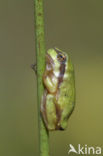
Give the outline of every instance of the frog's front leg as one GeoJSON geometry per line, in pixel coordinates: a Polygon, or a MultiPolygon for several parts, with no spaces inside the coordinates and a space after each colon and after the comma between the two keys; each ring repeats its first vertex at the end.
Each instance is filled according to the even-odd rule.
{"type": "Polygon", "coordinates": [[[51,94],[56,92],[58,87],[58,79],[59,78],[55,77],[56,76],[52,74],[54,73],[50,73],[48,74],[44,74],[43,78],[43,82],[45,86],[49,93],[51,93],[51,94]]]}

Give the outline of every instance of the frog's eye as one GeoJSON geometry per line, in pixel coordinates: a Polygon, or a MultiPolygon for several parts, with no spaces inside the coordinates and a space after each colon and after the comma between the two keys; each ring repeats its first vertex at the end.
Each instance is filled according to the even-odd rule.
{"type": "Polygon", "coordinates": [[[66,59],[66,57],[64,56],[65,55],[59,54],[58,53],[57,58],[60,62],[64,62],[66,59]]]}

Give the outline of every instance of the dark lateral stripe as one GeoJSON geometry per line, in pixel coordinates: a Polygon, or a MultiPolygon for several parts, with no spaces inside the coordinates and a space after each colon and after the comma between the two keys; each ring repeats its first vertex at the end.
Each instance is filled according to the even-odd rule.
{"type": "Polygon", "coordinates": [[[64,62],[60,64],[60,72],[58,80],[59,80],[58,83],[58,88],[60,85],[62,81],[63,83],[63,79],[65,71],[65,63],[64,62]]]}
{"type": "MultiPolygon", "coordinates": [[[[60,70],[59,68],[60,71],[58,79],[58,90],[60,86],[63,81],[63,79],[65,71],[65,68],[66,64],[65,66],[66,60],[66,59],[63,61],[59,61],[60,63],[60,70]]],[[[59,120],[60,122],[62,112],[58,105],[55,103],[56,111],[57,120],[56,129],[58,130],[62,130],[62,127],[58,126],[59,120]]],[[[54,48],[58,55],[61,53],[60,51],[55,48],[54,48]]],[[[57,101],[58,101],[58,100],[57,99],[57,101]]]]}
{"type": "MultiPolygon", "coordinates": [[[[64,62],[60,64],[60,72],[58,80],[58,90],[60,85],[63,81],[63,79],[65,71],[65,63],[64,62]]],[[[58,127],[58,124],[61,118],[61,114],[62,112],[58,105],[56,104],[55,103],[56,109],[57,122],[56,129],[59,129],[61,127],[58,127]]],[[[57,99],[57,101],[58,101],[58,100],[57,99]]]]}

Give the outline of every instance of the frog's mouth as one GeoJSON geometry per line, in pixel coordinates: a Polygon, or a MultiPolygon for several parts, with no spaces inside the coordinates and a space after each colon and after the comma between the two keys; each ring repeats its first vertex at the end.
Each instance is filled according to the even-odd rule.
{"type": "Polygon", "coordinates": [[[53,69],[54,63],[54,62],[50,55],[46,54],[46,63],[47,67],[49,70],[53,69]]]}
{"type": "Polygon", "coordinates": [[[46,54],[46,62],[49,63],[54,63],[54,62],[50,55],[48,54],[46,54]]]}

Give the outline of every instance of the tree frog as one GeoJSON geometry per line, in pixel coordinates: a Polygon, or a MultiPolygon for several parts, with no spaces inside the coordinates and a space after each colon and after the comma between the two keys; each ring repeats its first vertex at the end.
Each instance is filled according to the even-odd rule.
{"type": "Polygon", "coordinates": [[[67,126],[68,120],[69,117],[73,110],[75,102],[75,90],[74,71],[73,66],[69,55],[65,52],[64,52],[57,48],[53,48],[55,49],[49,49],[46,54],[46,67],[43,75],[43,79],[44,89],[45,87],[44,93],[42,97],[41,104],[41,112],[43,119],[44,122],[48,130],[65,130],[67,126]]]}

